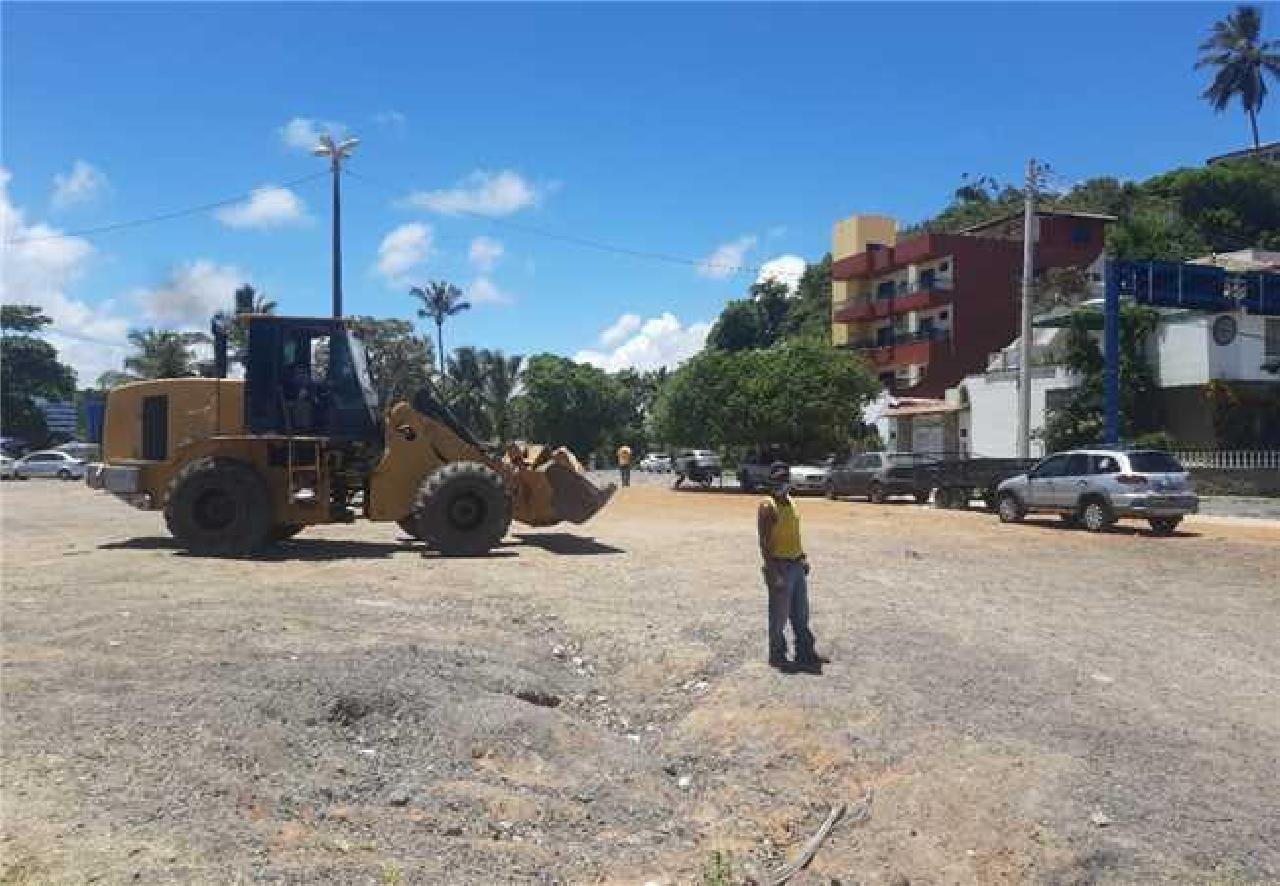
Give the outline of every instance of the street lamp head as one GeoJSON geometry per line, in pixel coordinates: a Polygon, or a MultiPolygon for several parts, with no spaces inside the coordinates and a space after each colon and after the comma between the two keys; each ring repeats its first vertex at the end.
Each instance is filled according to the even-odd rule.
{"type": "Polygon", "coordinates": [[[344,156],[349,156],[351,152],[359,143],[359,138],[352,137],[344,140],[337,148],[344,156]]]}

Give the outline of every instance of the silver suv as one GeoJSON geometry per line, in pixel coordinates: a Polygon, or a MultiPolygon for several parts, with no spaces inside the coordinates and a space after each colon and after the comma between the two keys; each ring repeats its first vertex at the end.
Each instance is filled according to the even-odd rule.
{"type": "Polygon", "coordinates": [[[1048,456],[1028,472],[1005,480],[998,486],[998,514],[1003,523],[1019,522],[1029,513],[1057,513],[1066,521],[1099,533],[1124,517],[1146,519],[1155,534],[1170,535],[1186,514],[1198,512],[1198,500],[1187,472],[1171,454],[1158,451],[1078,450],[1048,456]]]}

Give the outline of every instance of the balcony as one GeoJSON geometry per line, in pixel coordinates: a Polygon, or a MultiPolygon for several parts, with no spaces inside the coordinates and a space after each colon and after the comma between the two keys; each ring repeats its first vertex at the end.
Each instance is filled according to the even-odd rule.
{"type": "Polygon", "coordinates": [[[865,339],[848,342],[847,347],[865,356],[877,368],[888,366],[926,365],[935,357],[948,351],[950,347],[950,332],[946,330],[928,330],[920,332],[895,336],[892,343],[878,342],[872,339],[865,339]]]}
{"type": "Polygon", "coordinates": [[[954,296],[952,282],[944,280],[921,281],[914,289],[908,289],[891,295],[887,294],[868,295],[847,300],[836,307],[834,314],[836,321],[845,323],[858,322],[898,315],[913,311],[924,310],[949,304],[954,296]]]}

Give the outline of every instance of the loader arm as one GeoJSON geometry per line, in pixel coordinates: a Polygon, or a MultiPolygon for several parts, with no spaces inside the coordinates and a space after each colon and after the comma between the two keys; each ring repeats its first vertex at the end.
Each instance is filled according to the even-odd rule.
{"type": "Polygon", "coordinates": [[[418,395],[413,406],[402,402],[392,407],[385,420],[385,444],[382,457],[370,478],[366,515],[373,520],[402,520],[409,516],[422,483],[432,473],[448,464],[465,461],[482,463],[502,476],[510,496],[512,518],[531,526],[547,526],[562,522],[583,523],[608,503],[616,488],[611,484],[602,490],[593,484],[569,450],[562,448],[551,451],[538,447],[523,448],[512,444],[502,456],[490,455],[458,420],[429,396],[418,395]]]}

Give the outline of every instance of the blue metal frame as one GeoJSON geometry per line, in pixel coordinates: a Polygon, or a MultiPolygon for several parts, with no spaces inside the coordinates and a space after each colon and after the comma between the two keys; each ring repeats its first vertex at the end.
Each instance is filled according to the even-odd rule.
{"type": "Polygon", "coordinates": [[[1166,262],[1107,261],[1105,265],[1104,334],[1104,443],[1115,447],[1120,441],[1119,389],[1120,307],[1122,298],[1137,304],[1155,307],[1180,308],[1216,313],[1243,311],[1257,315],[1280,316],[1280,274],[1269,272],[1232,273],[1214,266],[1166,262]],[[1239,287],[1240,298],[1229,293],[1229,283],[1239,287]]]}

